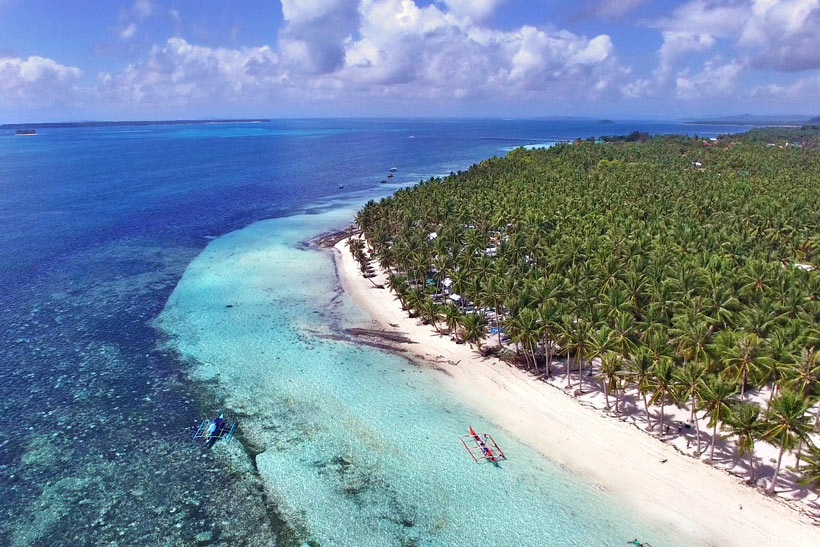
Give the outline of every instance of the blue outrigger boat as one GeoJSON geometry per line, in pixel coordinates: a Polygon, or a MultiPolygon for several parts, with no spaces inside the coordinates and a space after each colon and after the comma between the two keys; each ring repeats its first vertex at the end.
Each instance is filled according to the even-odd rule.
{"type": "Polygon", "coordinates": [[[220,413],[218,417],[211,420],[203,420],[199,426],[193,437],[194,442],[198,439],[204,439],[205,446],[210,446],[218,440],[223,438],[229,444],[236,426],[236,422],[229,425],[224,418],[224,413],[220,413]]]}

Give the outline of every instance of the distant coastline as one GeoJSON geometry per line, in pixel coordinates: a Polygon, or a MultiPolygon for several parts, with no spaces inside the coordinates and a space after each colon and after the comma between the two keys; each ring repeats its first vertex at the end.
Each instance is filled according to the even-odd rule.
{"type": "Polygon", "coordinates": [[[168,120],[146,121],[99,121],[77,122],[52,122],[30,123],[17,123],[1,124],[0,129],[28,129],[61,128],[100,127],[133,126],[160,125],[179,125],[202,124],[227,123],[253,123],[270,122],[270,119],[210,119],[208,120],[168,120]]]}

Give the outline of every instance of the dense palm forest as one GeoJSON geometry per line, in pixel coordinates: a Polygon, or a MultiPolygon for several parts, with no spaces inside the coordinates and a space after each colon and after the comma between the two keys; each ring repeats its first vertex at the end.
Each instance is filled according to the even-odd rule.
{"type": "Polygon", "coordinates": [[[389,273],[389,286],[407,307],[437,328],[447,329],[484,352],[509,353],[531,371],[548,377],[561,372],[582,391],[599,385],[618,409],[621,395],[637,390],[651,428],[663,434],[666,407],[673,404],[689,409],[695,426],[710,429],[712,454],[719,427],[734,438],[740,455],[748,455],[753,482],[755,442],[762,439],[781,449],[769,491],[773,493],[784,452],[794,452],[807,482],[820,479],[820,450],[814,447],[820,362],[820,129],[810,128],[757,130],[712,140],[677,136],[599,141],[590,139],[539,150],[516,149],[504,158],[491,158],[463,172],[398,191],[391,197],[366,204],[356,218],[368,244],[350,243],[363,268],[373,258],[389,273]],[[661,411],[654,421],[649,416],[652,405],[661,411]]]}

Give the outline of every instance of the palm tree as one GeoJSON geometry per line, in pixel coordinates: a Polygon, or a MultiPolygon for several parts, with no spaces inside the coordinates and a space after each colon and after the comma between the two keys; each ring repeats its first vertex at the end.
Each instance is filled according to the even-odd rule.
{"type": "Polygon", "coordinates": [[[699,429],[699,420],[696,415],[696,411],[698,407],[698,396],[703,387],[706,376],[706,367],[695,361],[690,361],[681,368],[675,371],[675,381],[677,385],[677,390],[676,394],[678,399],[684,402],[690,401],[690,422],[694,423],[696,431],[696,437],[697,443],[696,454],[700,456],[701,437],[699,429]]]}
{"type": "Polygon", "coordinates": [[[699,393],[700,409],[704,410],[709,414],[710,418],[708,426],[713,428],[710,455],[710,461],[714,462],[714,453],[717,437],[717,428],[722,419],[721,417],[730,407],[733,403],[735,394],[737,393],[738,387],[736,383],[730,379],[717,375],[713,375],[707,377],[699,393]]]}
{"type": "Polygon", "coordinates": [[[741,388],[741,398],[745,400],[745,391],[749,375],[758,376],[763,376],[769,362],[769,358],[765,353],[765,341],[754,334],[741,335],[737,334],[729,335],[729,331],[725,331],[721,336],[725,334],[729,343],[725,345],[721,345],[718,351],[718,357],[724,364],[724,373],[733,378],[735,382],[739,383],[741,388]]]}
{"type": "Polygon", "coordinates": [[[637,352],[633,358],[627,362],[627,368],[626,377],[635,383],[638,393],[642,396],[644,404],[647,423],[647,430],[651,430],[653,426],[650,414],[648,408],[647,394],[650,390],[650,378],[652,374],[652,367],[654,363],[652,352],[643,345],[637,352]]]}
{"type": "Polygon", "coordinates": [[[794,448],[798,440],[808,441],[808,435],[811,429],[806,414],[810,403],[799,394],[791,390],[785,389],[773,399],[766,412],[765,419],[765,430],[762,435],[764,439],[780,448],[773,479],[767,491],[769,495],[773,494],[781,465],[783,453],[794,448]]]}
{"type": "Polygon", "coordinates": [[[456,343],[461,343],[458,333],[458,329],[461,324],[461,320],[462,312],[453,304],[444,305],[444,320],[449,332],[453,333],[456,343]]]}
{"type": "Polygon", "coordinates": [[[615,413],[619,416],[619,392],[623,369],[621,356],[617,353],[613,351],[608,351],[600,356],[600,372],[599,377],[603,383],[607,411],[610,407],[609,402],[609,392],[615,391],[615,413]]]}
{"type": "Polygon", "coordinates": [[[668,395],[675,389],[674,364],[672,360],[663,356],[662,358],[654,362],[650,370],[650,375],[648,379],[648,386],[652,393],[649,404],[660,404],[661,408],[660,427],[660,434],[664,435],[664,429],[665,407],[668,395]]]}
{"type": "Polygon", "coordinates": [[[521,345],[523,349],[528,368],[530,368],[530,359],[537,372],[538,372],[535,350],[541,335],[541,329],[538,323],[538,315],[532,308],[522,308],[517,316],[506,322],[511,339],[515,343],[521,345]]]}
{"type": "Polygon", "coordinates": [[[570,359],[570,354],[574,354],[578,367],[579,378],[578,381],[578,389],[579,393],[583,393],[583,365],[585,357],[589,350],[589,341],[591,332],[591,328],[588,322],[579,318],[573,319],[565,318],[561,334],[561,344],[563,348],[567,353],[567,374],[568,388],[570,385],[570,369],[569,365],[570,359]]]}
{"type": "Polygon", "coordinates": [[[481,342],[486,335],[487,319],[482,315],[474,313],[461,315],[461,325],[464,330],[464,340],[471,345],[475,343],[479,351],[482,351],[481,342]]]}
{"type": "Polygon", "coordinates": [[[545,376],[550,377],[554,346],[554,342],[560,331],[561,319],[560,321],[562,311],[557,302],[553,299],[549,299],[538,306],[538,317],[541,328],[542,337],[544,341],[546,359],[545,376]]]}
{"type": "Polygon", "coordinates": [[[804,463],[799,469],[801,477],[799,484],[806,486],[813,486],[816,491],[819,484],[820,486],[820,448],[810,445],[809,446],[809,453],[804,458],[804,463]]]}
{"type": "Polygon", "coordinates": [[[442,333],[437,324],[442,318],[441,306],[432,301],[429,297],[425,297],[420,304],[419,309],[419,314],[424,321],[433,325],[438,334],[443,334],[442,333]]]}
{"type": "Polygon", "coordinates": [[[737,437],[738,457],[742,457],[747,451],[749,455],[749,466],[750,474],[748,482],[751,484],[755,484],[754,451],[754,441],[762,435],[764,428],[763,422],[760,418],[760,406],[754,403],[745,402],[741,402],[731,407],[725,418],[725,424],[730,432],[737,437]]]}

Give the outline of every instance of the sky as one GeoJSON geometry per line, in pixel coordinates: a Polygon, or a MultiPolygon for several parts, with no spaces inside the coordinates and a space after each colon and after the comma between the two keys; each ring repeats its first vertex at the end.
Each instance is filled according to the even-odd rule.
{"type": "Polygon", "coordinates": [[[281,0],[230,2],[223,0],[0,0],[0,122],[258,117],[502,117],[573,116],[670,119],[743,114],[820,114],[820,0],[281,0]]]}

